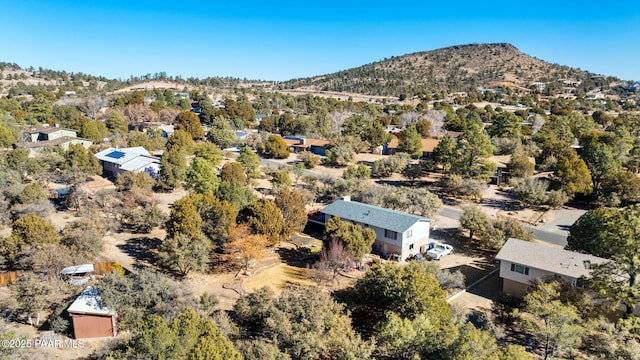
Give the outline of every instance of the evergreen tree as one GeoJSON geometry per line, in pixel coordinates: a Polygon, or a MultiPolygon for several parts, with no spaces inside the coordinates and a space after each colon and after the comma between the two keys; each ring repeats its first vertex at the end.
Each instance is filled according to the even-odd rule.
{"type": "Polygon", "coordinates": [[[182,181],[186,180],[186,162],[182,153],[176,149],[171,149],[162,156],[160,165],[161,165],[159,176],[159,184],[166,189],[173,189],[181,186],[182,181]]]}
{"type": "Polygon", "coordinates": [[[204,132],[199,119],[197,115],[191,111],[183,111],[176,116],[175,123],[176,123],[175,128],[177,130],[182,130],[188,133],[192,138],[194,140],[202,139],[204,132]]]}
{"type": "Polygon", "coordinates": [[[446,134],[436,147],[433,152],[433,157],[436,162],[442,166],[445,173],[447,173],[456,159],[456,141],[450,134],[446,134]]]}
{"type": "Polygon", "coordinates": [[[216,191],[220,181],[214,167],[209,161],[202,158],[195,157],[186,171],[186,188],[192,190],[197,193],[206,194],[214,194],[216,191]]]}
{"type": "Polygon", "coordinates": [[[491,175],[495,169],[495,165],[486,160],[492,155],[492,146],[489,137],[479,124],[469,121],[462,135],[458,138],[457,145],[457,155],[453,162],[452,168],[452,172],[473,178],[486,179],[491,175]]]}
{"type": "Polygon", "coordinates": [[[242,149],[239,155],[236,160],[243,168],[247,176],[251,178],[257,178],[260,174],[259,167],[260,169],[260,159],[256,153],[249,147],[245,145],[242,149]]]}
{"type": "Polygon", "coordinates": [[[290,153],[288,149],[287,150],[287,145],[283,138],[278,135],[272,134],[268,138],[265,144],[264,153],[267,155],[277,159],[283,159],[288,158],[290,153]]]}
{"type": "Polygon", "coordinates": [[[416,128],[414,124],[409,124],[401,134],[398,149],[399,151],[409,153],[413,158],[418,158],[422,156],[422,148],[421,137],[416,128]]]}

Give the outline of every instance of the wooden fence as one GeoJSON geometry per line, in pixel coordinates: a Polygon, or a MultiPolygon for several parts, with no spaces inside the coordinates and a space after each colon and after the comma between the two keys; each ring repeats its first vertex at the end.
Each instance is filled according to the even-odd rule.
{"type": "Polygon", "coordinates": [[[19,276],[23,273],[20,271],[14,271],[12,272],[6,272],[0,273],[0,286],[5,286],[10,284],[14,282],[18,276],[19,276]]]}
{"type": "Polygon", "coordinates": [[[112,262],[97,262],[99,263],[94,263],[94,274],[97,275],[102,275],[110,272],[112,269],[114,263],[112,262]]]}
{"type": "MultiPolygon", "coordinates": [[[[0,273],[0,286],[6,286],[14,282],[17,278],[25,272],[19,271],[13,271],[11,272],[4,272],[0,273]]],[[[98,262],[94,264],[94,272],[93,274],[97,275],[101,275],[109,273],[112,269],[114,264],[113,262],[98,262]]],[[[125,274],[129,272],[125,268],[125,274]]]]}

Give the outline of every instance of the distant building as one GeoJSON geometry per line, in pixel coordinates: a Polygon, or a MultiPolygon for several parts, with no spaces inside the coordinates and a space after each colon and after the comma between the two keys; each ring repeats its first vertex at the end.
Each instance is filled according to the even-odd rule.
{"type": "MultiPolygon", "coordinates": [[[[421,144],[422,148],[421,149],[423,158],[430,158],[434,150],[440,142],[440,139],[430,138],[425,139],[421,139],[421,144]]],[[[399,140],[397,137],[393,136],[391,141],[387,144],[384,153],[388,155],[392,155],[396,153],[398,149],[399,145],[399,140]]]]}
{"type": "Polygon", "coordinates": [[[534,82],[530,84],[530,87],[542,92],[543,91],[546,89],[546,83],[542,82],[534,82]]]}
{"type": "Polygon", "coordinates": [[[388,133],[399,133],[403,131],[404,129],[403,127],[399,127],[394,125],[387,125],[384,127],[384,131],[388,133]]]}
{"type": "Polygon", "coordinates": [[[160,169],[160,159],[151,155],[147,150],[142,147],[133,147],[129,148],[109,148],[95,154],[103,168],[103,176],[114,179],[120,174],[128,171],[133,172],[145,172],[155,179],[160,169]]]}
{"type": "Polygon", "coordinates": [[[29,129],[21,131],[19,135],[20,140],[14,145],[18,148],[28,149],[32,156],[37,152],[47,147],[59,147],[67,150],[71,144],[82,144],[85,148],[89,148],[93,143],[91,140],[77,137],[77,133],[75,130],[53,126],[43,125],[42,127],[29,129]]]}
{"type": "MultiPolygon", "coordinates": [[[[509,170],[509,165],[511,161],[511,155],[501,155],[497,156],[490,156],[487,160],[497,166],[496,170],[491,178],[494,183],[498,185],[508,180],[510,176],[509,170]]],[[[534,157],[528,157],[529,162],[535,166],[536,162],[534,157]]]]}
{"type": "Polygon", "coordinates": [[[303,136],[286,136],[282,138],[287,144],[289,150],[294,153],[299,153],[303,151],[309,151],[317,155],[325,156],[327,148],[330,143],[329,141],[320,139],[315,139],[307,138],[303,136]]]}
{"type": "Polygon", "coordinates": [[[157,128],[161,130],[161,136],[165,138],[170,138],[168,137],[172,136],[175,131],[175,129],[174,125],[161,125],[157,127],[157,128]]]}
{"type": "Polygon", "coordinates": [[[103,303],[98,289],[94,287],[87,287],[76,299],[67,310],[72,319],[74,335],[75,339],[106,337],[115,337],[117,334],[117,318],[115,310],[106,308],[103,303]]]}

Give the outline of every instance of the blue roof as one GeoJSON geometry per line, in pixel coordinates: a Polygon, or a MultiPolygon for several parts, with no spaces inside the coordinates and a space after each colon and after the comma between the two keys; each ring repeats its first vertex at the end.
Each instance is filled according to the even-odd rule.
{"type": "Polygon", "coordinates": [[[321,212],[334,216],[339,216],[341,219],[353,221],[369,225],[402,233],[409,229],[416,223],[420,221],[424,221],[429,222],[429,219],[419,216],[398,211],[379,207],[371,205],[353,201],[338,200],[324,208],[321,212]]]}
{"type": "Polygon", "coordinates": [[[109,153],[105,155],[105,156],[116,159],[119,159],[125,156],[126,155],[124,152],[118,151],[113,151],[109,153]]]}

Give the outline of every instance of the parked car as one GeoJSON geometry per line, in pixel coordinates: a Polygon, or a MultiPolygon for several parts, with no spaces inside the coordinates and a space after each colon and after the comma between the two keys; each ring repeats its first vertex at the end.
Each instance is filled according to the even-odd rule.
{"type": "Polygon", "coordinates": [[[420,253],[418,253],[414,255],[409,255],[411,256],[407,257],[406,261],[422,261],[424,260],[424,256],[420,253]]]}
{"type": "Polygon", "coordinates": [[[451,245],[445,244],[436,244],[434,247],[427,251],[427,256],[432,259],[439,260],[444,256],[447,255],[452,252],[453,248],[451,245]]]}

